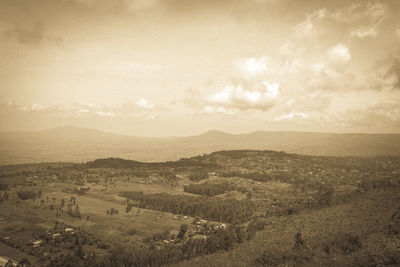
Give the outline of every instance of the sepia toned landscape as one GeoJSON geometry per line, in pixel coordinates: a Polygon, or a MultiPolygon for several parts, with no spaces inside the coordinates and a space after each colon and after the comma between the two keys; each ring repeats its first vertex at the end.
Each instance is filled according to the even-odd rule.
{"type": "Polygon", "coordinates": [[[41,163],[1,166],[1,251],[11,259],[28,259],[33,266],[155,266],[165,265],[196,266],[232,266],[327,265],[331,266],[360,265],[397,265],[399,257],[400,214],[399,157],[343,157],[309,156],[264,150],[227,150],[174,161],[152,163],[114,158],[98,159],[81,164],[73,163],[41,163]]]}
{"type": "Polygon", "coordinates": [[[103,0],[0,0],[0,267],[120,267],[197,266],[201,267],[296,266],[400,266],[400,1],[394,0],[103,0]]]}

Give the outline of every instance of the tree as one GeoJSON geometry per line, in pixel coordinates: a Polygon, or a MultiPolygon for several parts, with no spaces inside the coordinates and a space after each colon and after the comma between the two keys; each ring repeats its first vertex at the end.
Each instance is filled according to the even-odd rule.
{"type": "Polygon", "coordinates": [[[177,237],[181,239],[183,239],[185,235],[185,233],[186,233],[188,229],[188,225],[186,224],[182,224],[180,228],[180,232],[179,232],[177,237]]]}
{"type": "Polygon", "coordinates": [[[80,258],[81,259],[83,259],[84,255],[84,253],[81,245],[79,243],[79,247],[78,245],[76,252],[76,256],[80,258]]]}
{"type": "Polygon", "coordinates": [[[300,232],[297,232],[295,235],[295,240],[294,249],[299,249],[304,246],[304,239],[303,241],[302,236],[300,232]]]}
{"type": "Polygon", "coordinates": [[[321,186],[319,189],[317,196],[317,200],[319,205],[323,207],[327,206],[331,206],[333,203],[334,189],[330,186],[321,186]]]}
{"type": "Polygon", "coordinates": [[[128,202],[126,206],[126,213],[127,213],[131,211],[133,206],[132,204],[128,202]]]}

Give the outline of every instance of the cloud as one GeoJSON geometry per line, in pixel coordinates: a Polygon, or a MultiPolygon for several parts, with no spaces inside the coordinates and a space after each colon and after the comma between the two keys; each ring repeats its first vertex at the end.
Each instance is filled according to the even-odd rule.
{"type": "Polygon", "coordinates": [[[210,115],[219,114],[232,115],[236,115],[237,113],[238,112],[233,109],[228,109],[222,106],[209,106],[207,105],[202,108],[200,112],[202,114],[206,114],[210,115]]]}
{"type": "Polygon", "coordinates": [[[359,22],[363,24],[359,26],[350,32],[351,36],[359,38],[363,38],[370,37],[375,38],[378,36],[379,28],[383,21],[389,17],[388,12],[388,8],[385,4],[379,3],[373,4],[368,4],[365,13],[365,18],[359,22]]]}
{"type": "Polygon", "coordinates": [[[321,19],[325,17],[327,9],[321,9],[311,13],[306,16],[306,19],[295,25],[292,29],[294,33],[297,38],[308,37],[312,37],[315,31],[315,22],[314,24],[315,19],[321,19]]]}
{"type": "Polygon", "coordinates": [[[36,103],[28,105],[18,105],[14,103],[0,104],[7,107],[15,112],[32,113],[41,113],[56,117],[72,118],[75,117],[105,117],[128,116],[141,117],[149,119],[154,119],[158,110],[156,110],[156,106],[144,98],[142,98],[134,102],[132,101],[114,105],[108,105],[92,103],[75,103],[59,105],[46,106],[36,103]]]}
{"type": "Polygon", "coordinates": [[[360,11],[358,18],[357,25],[354,29],[350,30],[350,36],[358,38],[364,38],[368,37],[375,38],[378,36],[378,29],[382,22],[388,18],[388,8],[385,4],[381,3],[373,3],[375,4],[368,3],[365,9],[360,11]]]}
{"type": "Polygon", "coordinates": [[[386,80],[389,80],[392,84],[392,89],[400,89],[400,56],[394,56],[389,69],[385,76],[386,80]]]}
{"type": "Polygon", "coordinates": [[[349,61],[351,57],[349,49],[341,43],[328,50],[328,61],[326,53],[319,56],[314,53],[310,55],[297,47],[295,43],[288,42],[280,47],[280,53],[275,55],[247,58],[234,61],[234,66],[240,70],[238,76],[232,78],[230,83],[221,81],[205,84],[203,89],[187,91],[191,98],[186,104],[192,108],[196,108],[203,114],[245,114],[261,112],[267,117],[273,120],[305,119],[304,114],[309,117],[312,112],[315,119],[314,113],[324,113],[329,106],[331,95],[341,91],[354,90],[365,90],[369,88],[362,81],[364,77],[357,77],[341,64],[349,61]],[[257,75],[249,75],[249,68],[251,74],[257,73],[257,75]]]}
{"type": "Polygon", "coordinates": [[[46,108],[46,107],[42,105],[37,103],[32,103],[34,104],[19,107],[21,110],[26,111],[36,111],[45,110],[46,108]]]}
{"type": "MultiPolygon", "coordinates": [[[[384,3],[369,3],[366,1],[361,3],[352,3],[342,8],[336,8],[332,9],[324,8],[312,12],[306,16],[306,19],[299,23],[294,28],[295,34],[297,37],[308,36],[312,36],[318,26],[322,28],[332,26],[326,22],[336,23],[336,27],[343,29],[352,37],[361,39],[369,37],[372,38],[376,38],[379,33],[379,28],[383,22],[389,17],[389,7],[384,3]]],[[[325,31],[332,31],[332,29],[326,28],[325,31]]]]}
{"type": "Polygon", "coordinates": [[[368,68],[365,75],[370,88],[380,91],[387,91],[396,90],[400,89],[400,49],[396,49],[388,52],[386,56],[385,56],[375,63],[372,67],[368,68]]]}
{"type": "Polygon", "coordinates": [[[307,19],[299,23],[293,27],[293,30],[295,34],[295,36],[299,38],[304,37],[310,37],[312,36],[313,24],[311,17],[307,17],[307,19]]]}
{"type": "Polygon", "coordinates": [[[249,89],[244,88],[242,85],[230,85],[226,86],[223,90],[212,95],[208,97],[207,101],[210,106],[213,105],[213,106],[243,110],[266,110],[273,106],[279,94],[279,83],[271,83],[264,81],[257,88],[249,89]]]}
{"type": "Polygon", "coordinates": [[[67,105],[58,105],[51,108],[55,110],[52,114],[53,116],[62,117],[115,117],[115,111],[114,113],[113,108],[105,105],[100,105],[92,103],[87,104],[79,103],[74,103],[67,105]]]}
{"type": "Polygon", "coordinates": [[[239,70],[243,76],[247,77],[251,77],[262,74],[263,73],[267,70],[267,57],[256,58],[252,57],[254,58],[249,58],[241,59],[236,61],[236,65],[239,70]]]}
{"type": "Polygon", "coordinates": [[[102,10],[110,10],[115,9],[129,11],[127,12],[133,11],[137,11],[156,8],[160,5],[161,0],[73,0],[78,4],[83,6],[87,8],[92,8],[102,10]]]}
{"type": "Polygon", "coordinates": [[[291,113],[280,116],[277,119],[276,117],[276,121],[287,120],[292,120],[298,118],[303,119],[307,119],[308,117],[308,115],[304,113],[294,112],[296,113],[291,113]]]}
{"type": "Polygon", "coordinates": [[[400,103],[398,97],[397,100],[385,100],[369,104],[363,107],[359,108],[350,108],[345,111],[338,114],[337,119],[337,123],[339,123],[345,127],[350,128],[372,129],[372,130],[380,132],[383,128],[387,131],[398,131],[400,128],[400,103]]]}
{"type": "Polygon", "coordinates": [[[368,27],[364,27],[366,26],[355,29],[350,32],[350,35],[353,37],[361,38],[370,37],[374,38],[378,36],[378,33],[376,28],[368,27]]]}
{"type": "Polygon", "coordinates": [[[4,31],[5,38],[13,39],[17,40],[19,43],[24,44],[36,45],[46,41],[51,43],[58,44],[62,42],[62,39],[59,37],[49,35],[45,33],[44,28],[42,24],[38,22],[30,26],[15,25],[12,27],[10,27],[4,31]]]}
{"type": "Polygon", "coordinates": [[[142,98],[134,102],[131,101],[120,104],[114,105],[88,104],[77,104],[63,105],[57,106],[57,110],[55,113],[56,116],[69,117],[83,117],[81,116],[90,117],[96,116],[105,117],[119,117],[124,116],[133,117],[137,117],[149,119],[154,119],[157,111],[155,105],[143,98],[142,98]]]}
{"type": "Polygon", "coordinates": [[[94,114],[101,116],[108,117],[113,117],[116,115],[112,112],[106,112],[100,111],[96,111],[94,114]]]}
{"type": "Polygon", "coordinates": [[[337,45],[333,47],[328,51],[328,55],[332,61],[337,62],[347,62],[351,59],[351,55],[348,48],[345,45],[341,44],[337,44],[337,45]]]}
{"type": "Polygon", "coordinates": [[[148,110],[154,109],[154,105],[145,99],[142,98],[135,102],[135,103],[137,107],[148,110]]]}

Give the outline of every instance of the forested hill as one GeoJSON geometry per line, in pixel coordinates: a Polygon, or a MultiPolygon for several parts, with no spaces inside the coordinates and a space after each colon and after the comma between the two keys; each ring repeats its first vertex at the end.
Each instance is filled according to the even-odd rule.
{"type": "Polygon", "coordinates": [[[190,157],[205,153],[223,150],[240,150],[244,149],[271,150],[308,155],[345,156],[400,156],[400,134],[344,134],[301,132],[273,132],[261,131],[245,134],[232,134],[216,131],[210,131],[197,136],[162,138],[154,138],[127,136],[104,132],[98,130],[73,127],[63,127],[54,129],[36,132],[0,132],[0,164],[32,163],[37,162],[80,162],[109,157],[122,158],[150,162],[171,161],[186,157],[190,157]]]}
{"type": "Polygon", "coordinates": [[[210,162],[206,160],[198,160],[199,157],[194,157],[192,158],[184,158],[176,161],[158,162],[141,162],[137,161],[118,158],[104,158],[86,162],[86,166],[90,168],[106,168],[125,169],[141,167],[201,167],[216,167],[216,164],[210,162]]]}
{"type": "Polygon", "coordinates": [[[391,169],[397,173],[400,162],[400,157],[389,156],[369,157],[344,157],[322,156],[312,156],[295,154],[266,150],[224,150],[189,158],[185,158],[175,161],[149,163],[117,158],[107,158],[90,161],[84,165],[88,168],[143,169],[154,170],[159,169],[175,171],[183,170],[187,170],[192,173],[200,172],[205,173],[210,173],[215,172],[221,176],[230,177],[234,176],[252,179],[263,182],[270,180],[279,179],[284,180],[295,177],[309,175],[314,176],[319,173],[323,176],[342,176],[346,173],[351,176],[349,173],[358,173],[362,172],[370,175],[391,169]]]}

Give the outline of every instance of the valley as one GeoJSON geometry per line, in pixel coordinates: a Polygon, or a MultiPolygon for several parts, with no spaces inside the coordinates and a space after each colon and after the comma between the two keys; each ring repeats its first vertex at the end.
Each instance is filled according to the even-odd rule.
{"type": "Polygon", "coordinates": [[[379,265],[395,265],[400,263],[399,247],[400,229],[400,157],[343,157],[309,156],[264,150],[225,150],[174,161],[158,162],[142,162],[117,158],[106,158],[80,163],[41,163],[0,166],[1,201],[0,206],[0,245],[6,256],[16,261],[27,260],[34,266],[156,266],[164,265],[191,266],[282,266],[289,265],[314,266],[318,265],[343,266],[350,262],[357,266],[372,263],[379,265]]]}

